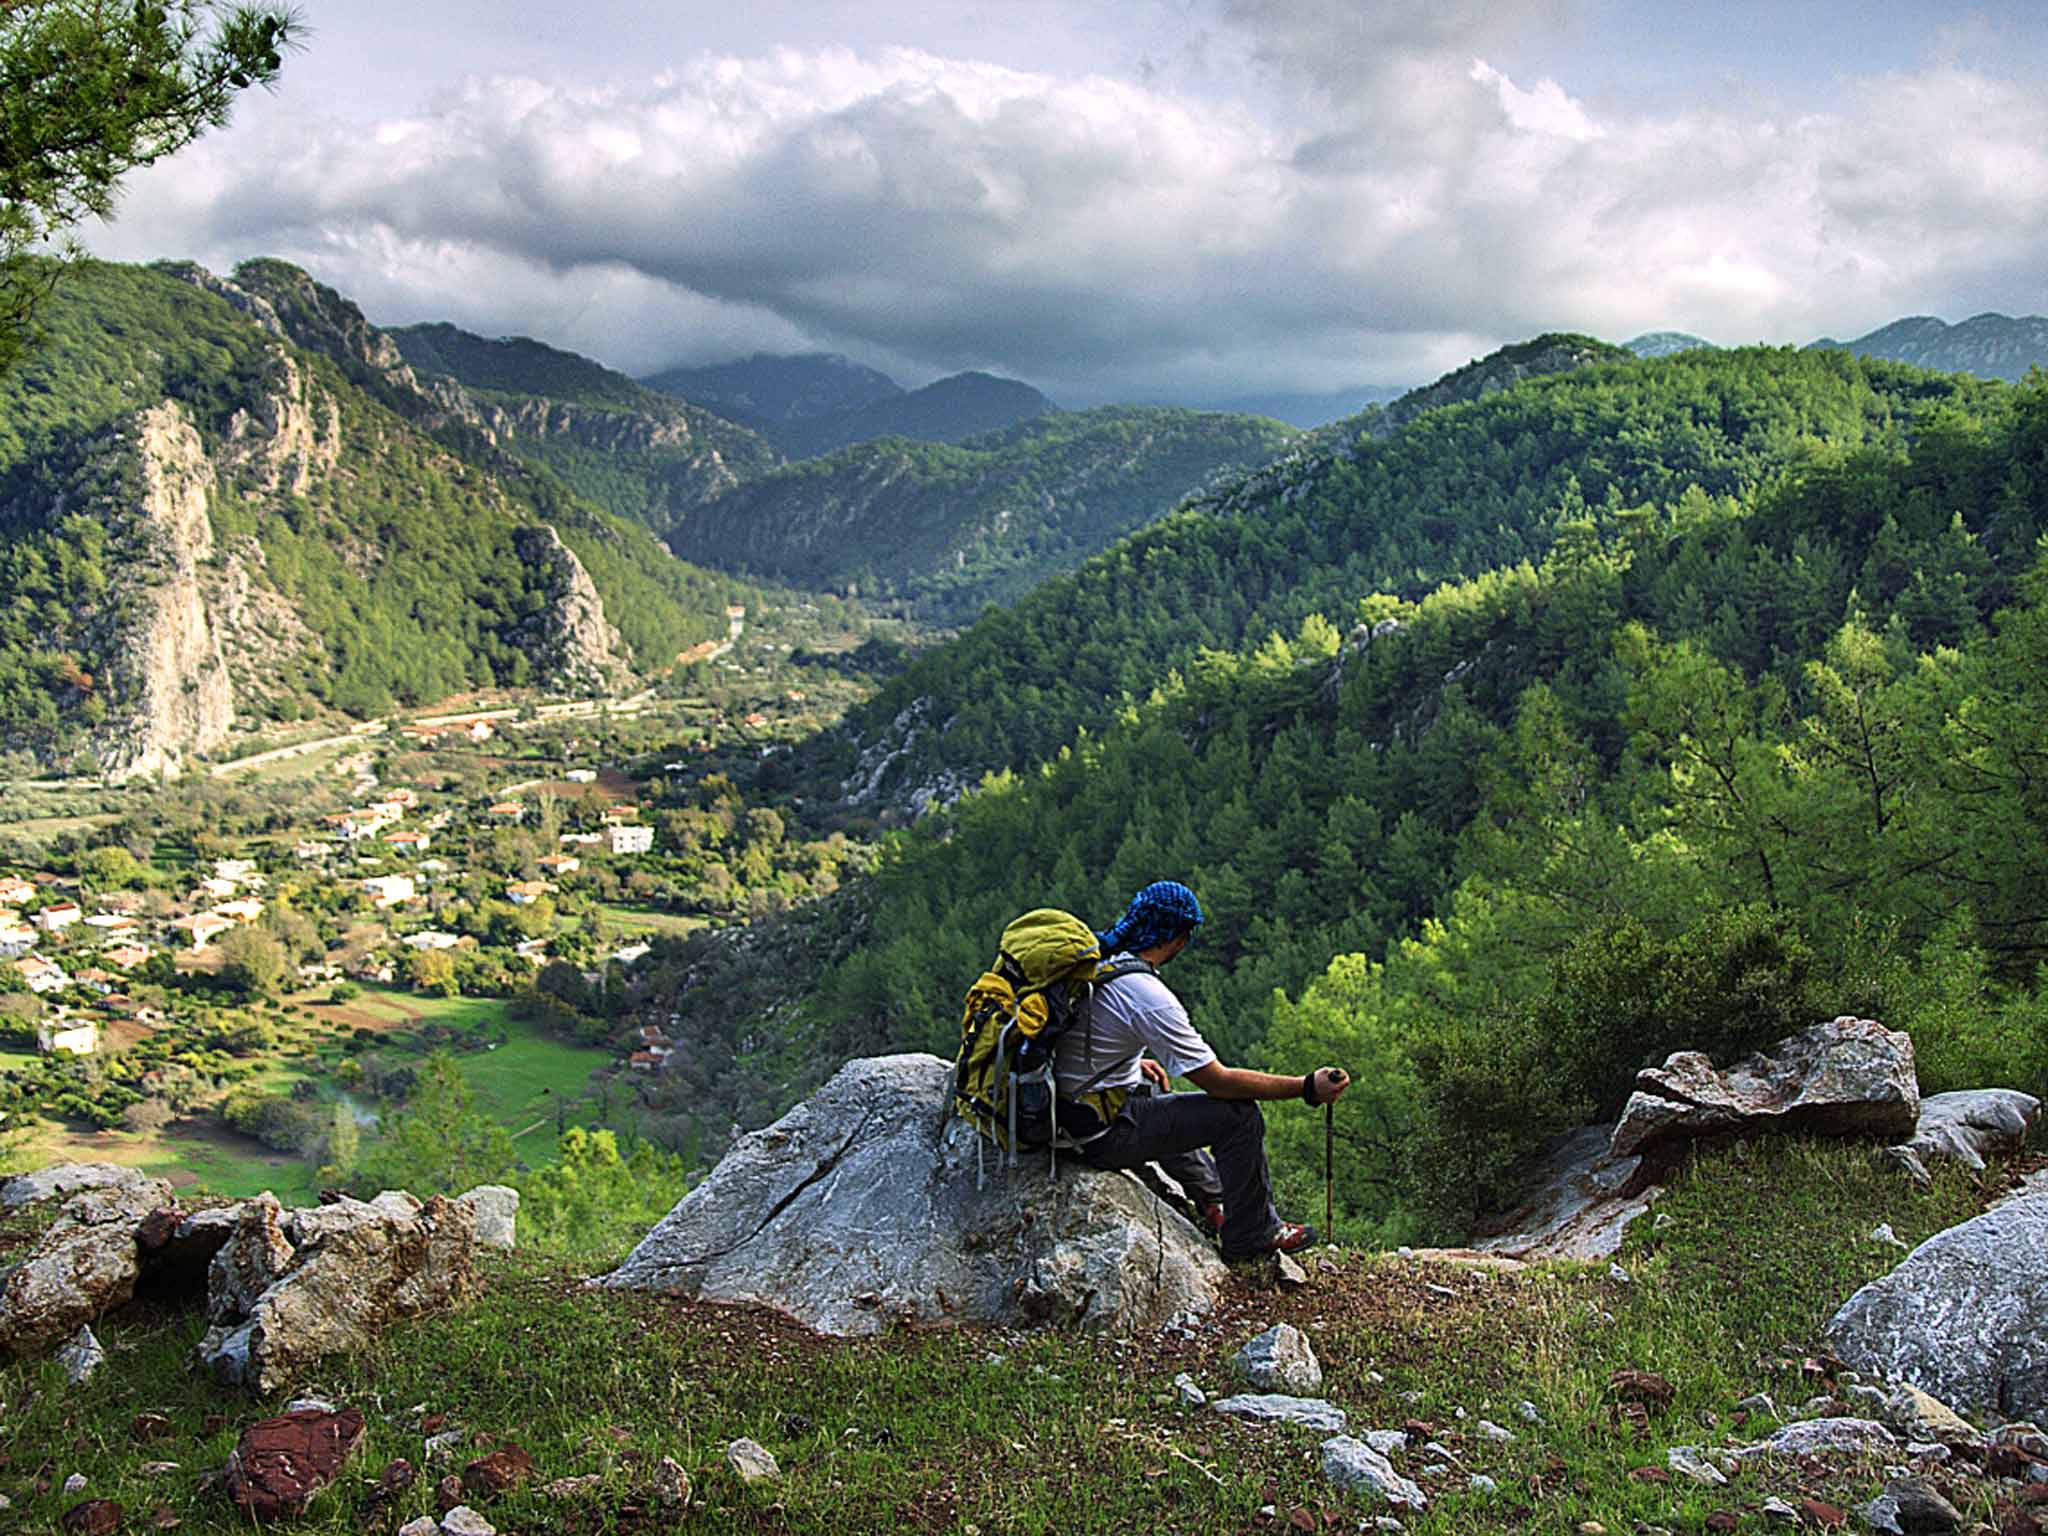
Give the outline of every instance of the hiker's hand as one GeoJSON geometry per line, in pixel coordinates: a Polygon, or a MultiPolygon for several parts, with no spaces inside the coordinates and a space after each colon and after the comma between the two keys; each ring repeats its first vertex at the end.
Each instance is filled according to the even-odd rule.
{"type": "Polygon", "coordinates": [[[1171,1080],[1169,1075],[1161,1064],[1149,1057],[1141,1057],[1139,1064],[1142,1077],[1162,1092],[1170,1092],[1171,1080]]]}
{"type": "Polygon", "coordinates": [[[1330,1103],[1337,1099],[1349,1085],[1350,1079],[1343,1069],[1335,1067],[1323,1067],[1314,1072],[1314,1102],[1318,1105],[1330,1103]]]}

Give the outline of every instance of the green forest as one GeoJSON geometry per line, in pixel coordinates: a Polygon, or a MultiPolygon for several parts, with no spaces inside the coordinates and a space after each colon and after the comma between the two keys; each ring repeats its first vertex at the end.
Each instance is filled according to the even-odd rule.
{"type": "MultiPolygon", "coordinates": [[[[1287,1072],[1336,1061],[1359,1080],[1338,1111],[1340,1233],[1349,1240],[1461,1239],[1550,1134],[1616,1114],[1638,1067],[1682,1047],[1728,1059],[1820,1018],[1854,1012],[1912,1032],[1924,1091],[2003,1084],[2041,1089],[2048,1021],[2048,380],[2010,388],[1833,356],[1755,350],[1586,369],[1425,415],[1391,438],[1302,463],[1266,505],[1223,516],[1192,510],[1137,536],[918,663],[868,708],[868,728],[923,696],[951,762],[1000,764],[976,792],[891,838],[873,879],[734,956],[703,940],[665,955],[647,1006],[685,1009],[694,1070],[677,1095],[699,1113],[758,1121],[850,1053],[956,1045],[958,997],[1016,911],[1059,904],[1105,924],[1152,878],[1186,879],[1209,920],[1167,977],[1224,1058],[1287,1072]]],[[[1298,1211],[1320,1178],[1321,1126],[1278,1105],[1267,1116],[1278,1175],[1298,1211]]]]}
{"type": "Polygon", "coordinates": [[[973,618],[990,603],[1008,603],[1156,518],[1215,476],[1267,463],[1299,434],[1264,418],[1153,407],[1109,407],[1087,412],[1048,414],[953,445],[886,437],[757,477],[692,512],[668,539],[684,559],[793,585],[850,593],[930,622],[955,623],[973,618]]]}
{"type": "Polygon", "coordinates": [[[392,376],[356,308],[281,262],[246,263],[228,297],[206,290],[182,267],[151,269],[88,262],[75,269],[38,316],[46,340],[0,383],[0,735],[12,747],[58,757],[106,711],[97,683],[109,645],[139,601],[131,573],[149,557],[133,508],[141,488],[139,460],[128,439],[136,413],[173,400],[199,435],[218,477],[210,504],[217,567],[234,557],[247,579],[283,599],[306,636],[257,656],[231,656],[244,707],[285,717],[325,709],[360,717],[478,687],[543,682],[549,574],[521,558],[516,532],[551,522],[585,566],[640,668],[660,671],[682,648],[724,631],[723,607],[750,595],[739,583],[676,561],[643,529],[602,512],[546,472],[505,456],[392,376]],[[307,433],[278,459],[268,455],[285,413],[302,410],[307,433]],[[259,300],[279,319],[289,342],[261,324],[259,300]]]}

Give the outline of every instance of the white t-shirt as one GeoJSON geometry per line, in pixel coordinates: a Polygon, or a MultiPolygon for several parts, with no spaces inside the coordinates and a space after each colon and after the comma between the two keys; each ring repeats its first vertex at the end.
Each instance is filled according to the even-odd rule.
{"type": "Polygon", "coordinates": [[[1183,1005],[1157,977],[1138,970],[1096,988],[1088,1019],[1062,1037],[1054,1066],[1060,1096],[1071,1099],[1089,1091],[1136,1086],[1142,1079],[1139,1060],[1149,1050],[1172,1076],[1185,1076],[1218,1058],[1194,1028],[1183,1005]]]}

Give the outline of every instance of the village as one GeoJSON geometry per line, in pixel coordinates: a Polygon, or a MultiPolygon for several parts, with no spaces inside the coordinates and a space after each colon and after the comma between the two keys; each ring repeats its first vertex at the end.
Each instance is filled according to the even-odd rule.
{"type": "Polygon", "coordinates": [[[175,1167],[229,1193],[309,1191],[343,1173],[335,1158],[403,1098],[428,1053],[454,1052],[484,1108],[539,1162],[567,1124],[609,1125],[630,1138],[642,1130],[635,1085],[668,1066],[681,1017],[628,1021],[625,1001],[655,946],[828,892],[859,847],[842,836],[806,843],[777,811],[750,805],[734,780],[816,726],[805,690],[762,683],[736,703],[643,696],[623,711],[525,704],[423,716],[310,753],[270,749],[250,772],[151,793],[136,812],[72,818],[41,861],[0,870],[0,1151],[175,1167]],[[199,805],[178,831],[180,794],[199,805]]]}

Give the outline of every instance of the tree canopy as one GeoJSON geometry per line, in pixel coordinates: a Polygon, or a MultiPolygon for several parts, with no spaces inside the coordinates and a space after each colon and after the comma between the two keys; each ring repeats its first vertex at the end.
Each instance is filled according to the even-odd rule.
{"type": "Polygon", "coordinates": [[[283,52],[296,44],[301,23],[292,12],[272,4],[226,6],[207,0],[0,0],[0,371],[11,365],[31,341],[31,314],[62,269],[30,260],[36,249],[59,240],[84,217],[111,215],[123,175],[172,153],[226,121],[235,96],[252,85],[271,85],[281,73],[283,52]]]}

